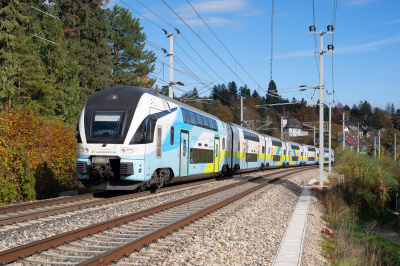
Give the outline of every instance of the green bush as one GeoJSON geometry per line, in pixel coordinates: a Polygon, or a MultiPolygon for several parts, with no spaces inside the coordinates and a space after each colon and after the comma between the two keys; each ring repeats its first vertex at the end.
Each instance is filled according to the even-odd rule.
{"type": "Polygon", "coordinates": [[[335,165],[334,170],[337,172],[345,175],[345,179],[349,184],[344,192],[344,196],[348,204],[355,204],[361,212],[368,211],[377,212],[386,207],[390,199],[390,193],[394,191],[397,185],[396,179],[398,174],[398,164],[383,156],[380,161],[365,154],[358,154],[354,151],[347,149],[344,151],[338,151],[335,156],[335,165]]]}

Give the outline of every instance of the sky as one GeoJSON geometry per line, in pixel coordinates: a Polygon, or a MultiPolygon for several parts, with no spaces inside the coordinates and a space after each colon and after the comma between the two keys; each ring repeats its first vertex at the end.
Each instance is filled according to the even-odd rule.
{"type": "MultiPolygon", "coordinates": [[[[174,61],[174,82],[180,81],[186,85],[174,91],[177,96],[196,87],[200,92],[207,91],[199,96],[209,95],[211,91],[200,90],[204,85],[180,72],[189,72],[186,67],[206,84],[220,84],[235,81],[238,87],[246,84],[252,90],[257,89],[261,95],[265,95],[271,77],[271,36],[272,0],[191,0],[187,1],[181,0],[138,0],[110,0],[109,8],[116,4],[129,9],[134,17],[138,17],[149,42],[164,48],[169,52],[169,42],[161,28],[176,34],[175,28],[179,29],[182,35],[174,39],[173,53],[179,55],[179,64],[174,61]],[[192,9],[192,5],[223,44],[218,40],[192,9]],[[150,20],[147,20],[133,10],[135,10],[150,20]],[[146,9],[140,2],[151,10],[146,9]]],[[[323,72],[325,89],[324,102],[329,103],[328,93],[334,92],[334,105],[339,102],[351,106],[365,100],[369,101],[373,107],[385,108],[388,102],[400,109],[400,0],[337,0],[336,19],[333,18],[335,0],[314,0],[314,12],[316,32],[327,31],[327,25],[335,25],[334,34],[323,34],[323,49],[327,52],[327,44],[334,44],[334,54],[325,53],[323,57],[323,72]]],[[[309,26],[313,25],[313,0],[287,0],[274,2],[273,28],[272,77],[280,94],[291,99],[307,98],[307,91],[299,92],[297,87],[302,85],[319,86],[319,55],[315,55],[315,42],[319,52],[320,46],[320,35],[310,35],[309,26]]],[[[164,85],[163,80],[168,81],[168,58],[160,51],[147,44],[146,49],[153,50],[160,61],[165,63],[164,70],[162,63],[156,63],[154,75],[157,79],[156,84],[164,85]]]]}

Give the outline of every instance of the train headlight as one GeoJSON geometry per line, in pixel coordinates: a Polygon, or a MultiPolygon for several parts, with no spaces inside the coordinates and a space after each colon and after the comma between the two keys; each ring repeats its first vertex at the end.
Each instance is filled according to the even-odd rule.
{"type": "Polygon", "coordinates": [[[80,147],[79,150],[82,154],[84,152],[84,148],[82,147],[80,147]]]}
{"type": "Polygon", "coordinates": [[[138,149],[134,148],[122,148],[120,151],[121,154],[130,154],[136,151],[138,149]]]}
{"type": "Polygon", "coordinates": [[[87,148],[85,148],[84,151],[85,153],[89,153],[89,149],[87,148]]]}

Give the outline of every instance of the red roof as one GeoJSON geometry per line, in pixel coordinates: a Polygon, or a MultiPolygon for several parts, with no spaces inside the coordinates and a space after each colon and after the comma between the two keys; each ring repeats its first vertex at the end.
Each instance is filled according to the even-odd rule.
{"type": "Polygon", "coordinates": [[[346,142],[348,142],[352,147],[354,145],[354,141],[353,138],[349,137],[347,137],[345,138],[346,142]]]}

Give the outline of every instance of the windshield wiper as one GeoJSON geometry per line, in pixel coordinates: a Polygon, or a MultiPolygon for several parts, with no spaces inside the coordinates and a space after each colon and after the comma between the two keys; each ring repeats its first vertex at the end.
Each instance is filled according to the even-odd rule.
{"type": "Polygon", "coordinates": [[[104,143],[103,143],[101,147],[106,147],[109,142],[115,137],[122,123],[118,121],[117,124],[116,128],[114,130],[114,134],[104,143]]]}

